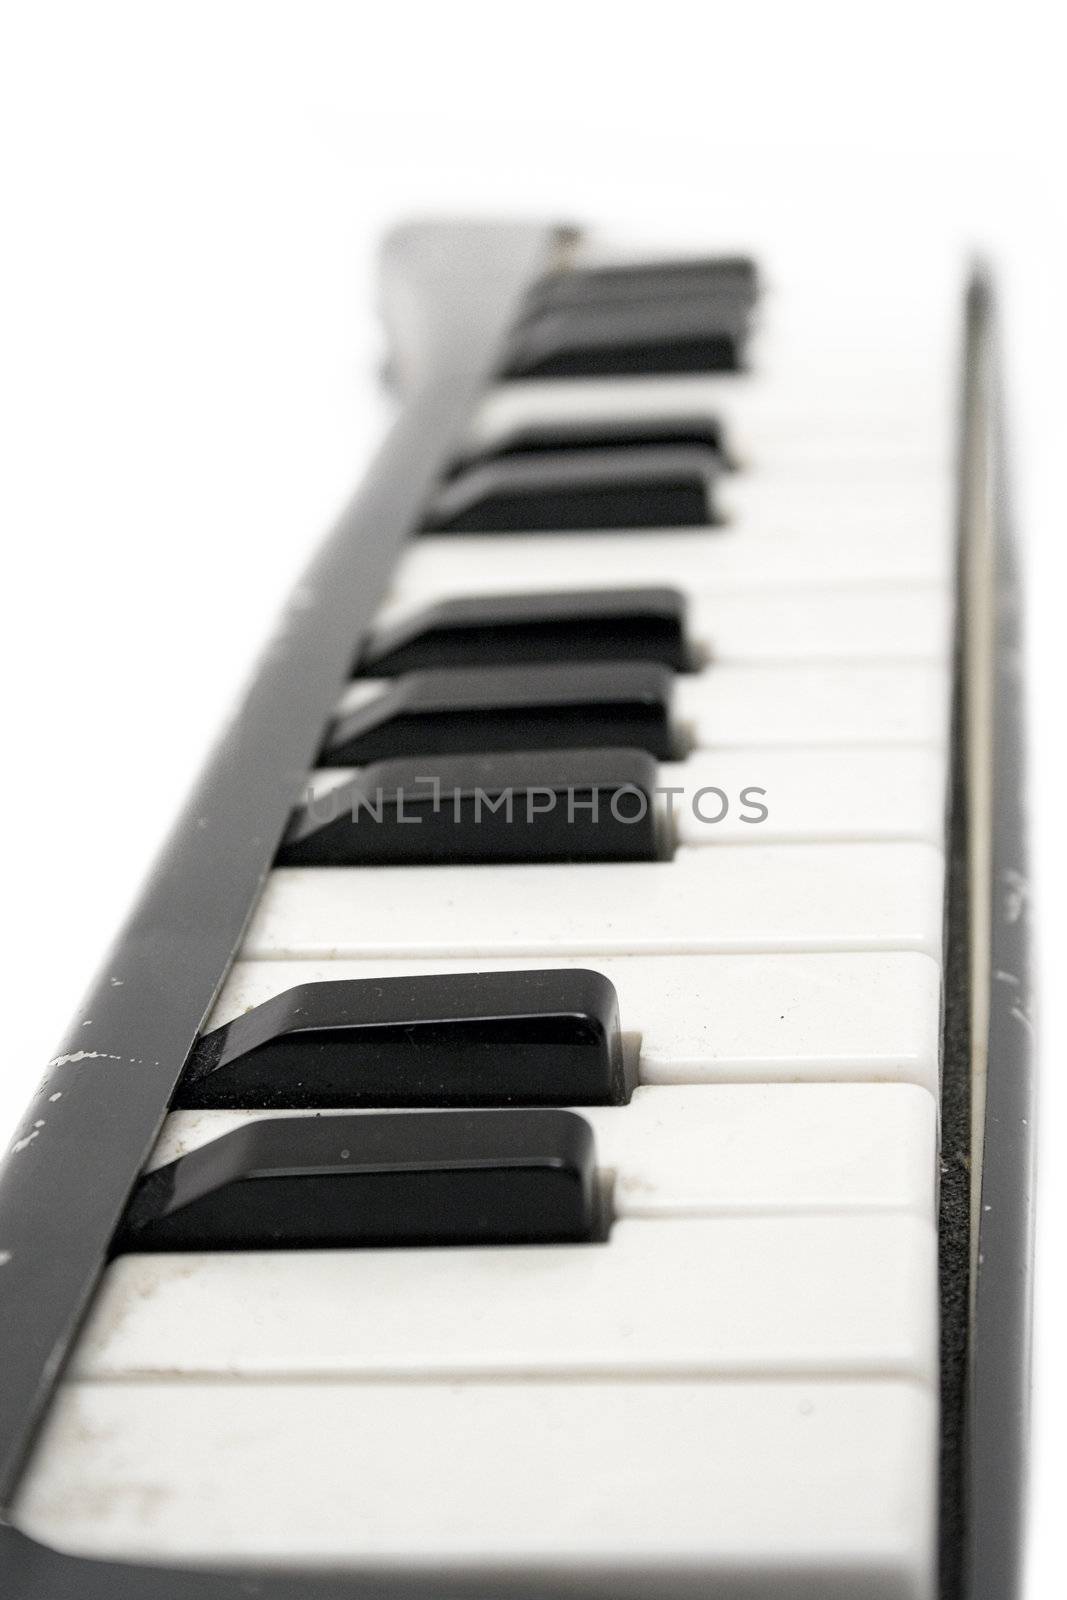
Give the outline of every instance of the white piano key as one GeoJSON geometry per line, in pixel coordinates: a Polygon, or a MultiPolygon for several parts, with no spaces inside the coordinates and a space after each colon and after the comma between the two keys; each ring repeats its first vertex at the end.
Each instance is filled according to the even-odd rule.
{"type": "Polygon", "coordinates": [[[903,527],[890,538],[861,527],[852,531],[827,527],[802,538],[782,532],[755,537],[752,530],[737,525],[718,528],[670,529],[646,532],[428,536],[413,541],[394,573],[393,595],[426,601],[454,594],[538,590],[546,585],[577,590],[610,583],[611,587],[673,585],[692,592],[777,591],[790,588],[819,589],[847,584],[910,584],[951,586],[953,563],[951,540],[937,537],[926,540],[903,527]]]}
{"type": "MultiPolygon", "coordinates": [[[[939,466],[912,465],[906,472],[872,468],[844,472],[831,464],[820,470],[813,466],[801,471],[763,461],[756,469],[721,474],[715,485],[714,503],[719,521],[754,544],[779,546],[786,541],[817,553],[826,540],[836,540],[843,558],[847,551],[875,553],[885,546],[904,547],[914,553],[936,548],[943,557],[952,553],[955,543],[955,519],[953,513],[954,475],[939,466]]],[[[852,573],[827,574],[826,582],[847,582],[852,573]]],[[[691,533],[713,533],[717,530],[698,526],[691,533]]],[[[554,537],[565,541],[569,535],[564,528],[554,537]]],[[[611,537],[609,529],[590,537],[611,537]]],[[[635,529],[630,536],[643,537],[635,529]]]]}
{"type": "Polygon", "coordinates": [[[866,418],[891,417],[902,435],[909,423],[927,425],[949,458],[957,386],[964,273],[960,261],[942,261],[935,288],[929,262],[923,261],[920,273],[870,258],[865,265],[845,269],[852,283],[852,295],[840,279],[811,263],[805,272],[792,263],[760,304],[751,361],[752,377],[769,398],[781,396],[799,420],[805,390],[810,393],[812,410],[825,416],[838,409],[842,395],[850,396],[866,418]],[[872,319],[871,306],[877,300],[880,310],[872,319]]]}
{"type": "Polygon", "coordinates": [[[605,1243],[435,1249],[305,1250],[129,1255],[110,1265],[74,1360],[76,1378],[205,1377],[356,1379],[788,1377],[802,1376],[935,1378],[937,1349],[936,1231],[932,1221],[904,1215],[679,1218],[617,1221],[605,1243]]]}
{"type": "Polygon", "coordinates": [[[469,448],[490,447],[515,429],[575,419],[627,420],[681,416],[708,417],[721,423],[732,460],[756,470],[767,465],[801,471],[832,466],[841,472],[897,469],[903,477],[917,464],[951,470],[953,446],[951,384],[939,392],[935,381],[923,393],[906,383],[851,382],[838,373],[821,383],[815,370],[803,375],[785,370],[775,373],[768,339],[756,356],[763,369],[742,375],[598,380],[511,380],[488,391],[472,422],[469,448]]]}
{"type": "MultiPolygon", "coordinates": [[[[945,759],[940,750],[903,747],[893,750],[741,750],[718,753],[696,751],[681,763],[661,763],[658,770],[659,787],[681,789],[670,803],[675,835],[681,845],[837,841],[919,840],[940,844],[945,834],[945,759]]],[[[713,707],[693,731],[717,726],[713,707]]]]}
{"type": "MultiPolygon", "coordinates": [[[[946,744],[952,679],[947,664],[904,662],[882,663],[854,661],[846,663],[734,664],[715,662],[699,673],[678,675],[674,687],[674,709],[696,746],[707,749],[775,745],[804,746],[810,749],[840,744],[946,744]]],[[[390,689],[391,681],[357,679],[347,686],[338,703],[338,714],[347,714],[390,689]]]]}
{"type": "Polygon", "coordinates": [[[276,869],[270,874],[240,953],[246,960],[437,954],[461,956],[555,953],[575,955],[844,950],[914,950],[939,956],[942,936],[943,858],[937,847],[921,844],[680,847],[670,861],[640,863],[276,869]]]}
{"type": "Polygon", "coordinates": [[[926,1600],[934,1594],[936,1400],[930,1388],[909,1381],[798,1382],[241,1384],[236,1382],[64,1382],[20,1488],[13,1519],[22,1532],[68,1552],[133,1560],[307,1565],[320,1569],[563,1578],[595,1595],[693,1600],[709,1591],[736,1600],[926,1600]]]}
{"type": "MultiPolygon", "coordinates": [[[[932,1224],[935,1204],[936,1102],[932,1092],[909,1083],[790,1083],[708,1083],[669,1087],[639,1085],[628,1105],[576,1107],[594,1130],[599,1170],[609,1176],[615,1217],[630,1218],[795,1213],[908,1212],[932,1224]]],[[[291,1115],[353,1115],[343,1111],[308,1112],[223,1110],[171,1112],[145,1168],[152,1171],[252,1120],[291,1115]]]]}
{"type": "Polygon", "coordinates": [[[915,468],[907,474],[843,474],[829,467],[825,473],[797,473],[764,465],[757,470],[724,476],[717,485],[716,499],[725,520],[754,540],[791,538],[799,542],[833,533],[843,541],[870,545],[897,540],[952,548],[956,532],[952,508],[953,476],[938,469],[915,468]]]}
{"type": "Polygon", "coordinates": [[[926,743],[943,747],[947,739],[951,683],[947,666],[898,663],[887,665],[855,663],[822,666],[804,663],[785,666],[713,665],[702,673],[678,676],[675,687],[675,709],[680,722],[690,726],[694,743],[702,748],[780,744],[798,746],[926,743]]]}
{"type": "Polygon", "coordinates": [[[830,588],[742,594],[694,594],[690,601],[690,628],[697,646],[717,663],[753,663],[886,660],[946,661],[951,651],[953,612],[950,592],[935,585],[903,585],[870,588],[844,585],[830,588]]]}
{"type": "MultiPolygon", "coordinates": [[[[941,844],[945,829],[945,760],[940,750],[902,746],[891,749],[770,749],[695,751],[683,762],[659,762],[657,772],[658,801],[666,835],[684,845],[754,844],[920,840],[941,844]]],[[[359,769],[327,768],[310,773],[302,794],[318,800],[351,780],[359,769]]],[[[719,728],[714,702],[696,724],[684,717],[681,725],[692,733],[719,728]]],[[[742,733],[723,716],[724,731],[742,733]]],[[[434,757],[426,757],[426,774],[433,775],[434,757]]],[[[798,719],[804,708],[803,700],[797,700],[798,719]]]]}
{"type": "MultiPolygon", "coordinates": [[[[692,593],[689,600],[689,634],[700,657],[724,664],[861,661],[947,661],[952,641],[952,604],[950,592],[935,585],[843,586],[737,594],[692,593]]],[[[430,602],[431,596],[400,593],[378,613],[377,623],[384,628],[401,622],[430,602]]],[[[565,590],[569,586],[553,572],[539,581],[541,592],[565,590]]],[[[471,594],[490,594],[493,575],[485,574],[471,594]]],[[[448,598],[464,593],[454,578],[446,592],[433,598],[448,598]]],[[[592,588],[613,586],[603,573],[592,588]]]]}
{"type": "MultiPolygon", "coordinates": [[[[947,664],[895,662],[887,665],[867,662],[733,665],[715,662],[699,673],[677,675],[673,691],[674,713],[696,747],[713,750],[780,745],[805,748],[813,761],[820,746],[909,745],[924,744],[942,746],[947,742],[951,681],[947,664]]],[[[356,680],[346,688],[337,706],[338,714],[347,714],[391,688],[391,680],[356,680]]]]}
{"type": "MultiPolygon", "coordinates": [[[[938,1093],[940,967],[930,956],[910,953],[823,953],[819,954],[599,956],[589,962],[617,987],[623,1031],[639,1041],[641,1082],[649,1084],[873,1081],[914,1083],[938,1093]]],[[[240,960],[233,966],[206,1027],[215,1028],[288,988],[304,982],[574,965],[574,959],[551,949],[537,956],[456,958],[443,955],[417,960],[240,960]]]]}

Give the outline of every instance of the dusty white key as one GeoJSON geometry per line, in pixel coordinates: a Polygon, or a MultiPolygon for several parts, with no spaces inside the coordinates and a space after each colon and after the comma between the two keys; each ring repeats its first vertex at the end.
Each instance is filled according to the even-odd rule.
{"type": "Polygon", "coordinates": [[[841,950],[915,950],[938,956],[942,937],[943,857],[935,846],[920,844],[681,847],[670,861],[641,863],[374,868],[281,868],[270,873],[241,952],[245,959],[447,955],[464,956],[551,952],[577,955],[841,950]]]}
{"type": "Polygon", "coordinates": [[[242,1384],[235,1382],[64,1382],[19,1492],[13,1520],[25,1533],[67,1551],[137,1560],[246,1561],[331,1568],[585,1577],[600,1596],[729,1596],[745,1600],[932,1600],[936,1483],[936,1400],[930,1387],[909,1381],[242,1384]]]}
{"type": "MultiPolygon", "coordinates": [[[[950,590],[933,585],[868,586],[860,585],[763,591],[759,593],[690,593],[687,627],[693,647],[702,659],[729,664],[746,663],[861,661],[945,661],[950,653],[952,634],[952,603],[950,590]]],[[[375,625],[385,628],[406,620],[426,605],[429,597],[401,592],[379,612],[375,625]]],[[[546,574],[538,584],[539,592],[566,590],[568,586],[553,573],[546,574]]],[[[487,573],[470,594],[489,594],[492,575],[487,573]]],[[[454,578],[439,600],[465,594],[454,578]]],[[[613,582],[602,575],[591,587],[610,588],[613,582]]]]}
{"type": "MultiPolygon", "coordinates": [[[[594,1129],[599,1170],[610,1178],[614,1215],[625,1218],[795,1213],[909,1212],[930,1223],[934,1221],[936,1102],[932,1092],[909,1083],[707,1083],[678,1086],[637,1086],[629,1105],[576,1107],[594,1129]]],[[[355,1112],[203,1110],[171,1112],[145,1168],[153,1170],[252,1120],[291,1115],[351,1115],[355,1112]]]]}
{"type": "MultiPolygon", "coordinates": [[[[665,835],[686,846],[835,841],[923,840],[941,844],[945,827],[945,759],[940,750],[903,746],[891,749],[769,749],[696,751],[683,762],[660,762],[657,768],[657,803],[663,818],[665,835]]],[[[358,769],[329,767],[310,774],[302,794],[319,800],[355,777],[358,769]]],[[[717,726],[714,705],[698,726],[717,726]]],[[[689,718],[682,721],[687,732],[697,732],[689,718]]],[[[426,761],[428,776],[433,773],[434,757],[426,761]]]]}
{"type": "Polygon", "coordinates": [[[675,687],[676,716],[691,732],[694,744],[704,748],[780,744],[796,746],[926,743],[941,746],[946,743],[951,686],[948,668],[939,665],[850,663],[837,665],[745,666],[713,665],[699,674],[678,676],[675,687]]]}
{"type": "Polygon", "coordinates": [[[580,590],[609,582],[613,587],[671,585],[693,592],[739,592],[865,584],[950,586],[953,564],[950,539],[923,540],[902,529],[892,537],[826,528],[802,538],[781,532],[757,538],[739,524],[720,528],[623,532],[423,537],[413,542],[394,573],[393,595],[429,600],[452,594],[536,590],[546,585],[580,590]]]}
{"type": "MultiPolygon", "coordinates": [[[[752,1083],[778,1080],[911,1082],[937,1093],[940,1013],[940,967],[930,956],[908,953],[825,953],[821,954],[598,956],[585,962],[604,974],[617,988],[623,1030],[639,1051],[640,1081],[651,1084],[752,1083]]],[[[215,1028],[286,989],[305,982],[574,965],[574,959],[553,950],[534,957],[521,955],[505,957],[283,961],[238,961],[232,969],[206,1027],[215,1028]]]]}
{"type": "Polygon", "coordinates": [[[604,1244],[331,1251],[305,1250],[129,1255],[111,1264],[74,1360],[77,1377],[224,1376],[329,1378],[764,1377],[814,1375],[935,1379],[937,1350],[936,1231],[932,1221],[905,1215],[641,1219],[618,1220],[604,1244]]]}

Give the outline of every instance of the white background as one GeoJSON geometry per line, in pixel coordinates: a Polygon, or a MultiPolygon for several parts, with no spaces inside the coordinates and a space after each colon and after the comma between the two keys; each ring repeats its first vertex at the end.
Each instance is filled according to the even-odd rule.
{"type": "Polygon", "coordinates": [[[1035,1480],[1029,1596],[1061,1593],[1067,1322],[1062,1276],[1067,1179],[1058,1146],[1067,1122],[1063,1017],[1063,636],[1065,629],[1065,297],[1063,53],[1048,5],[702,3],[364,5],[243,3],[95,5],[7,4],[0,15],[0,415],[3,572],[0,882],[2,961],[0,1140],[13,1123],[116,927],[309,547],[344,499],[386,415],[373,381],[381,345],[372,313],[372,251],[381,228],[400,215],[446,211],[590,219],[734,244],[771,226],[812,232],[849,218],[858,231],[945,235],[993,253],[1006,299],[1019,499],[1029,561],[1034,812],[1044,997],[1035,1480]]]}

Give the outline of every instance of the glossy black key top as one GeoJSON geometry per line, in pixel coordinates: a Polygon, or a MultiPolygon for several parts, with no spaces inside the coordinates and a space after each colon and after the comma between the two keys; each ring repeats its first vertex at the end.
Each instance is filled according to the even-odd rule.
{"type": "Polygon", "coordinates": [[[702,526],[714,523],[713,490],[722,465],[718,454],[702,446],[659,447],[642,445],[624,449],[562,451],[496,459],[467,469],[445,483],[430,506],[423,524],[423,533],[513,533],[702,526]]]}
{"type": "Polygon", "coordinates": [[[659,856],[655,808],[656,761],[638,750],[564,751],[422,759],[375,764],[297,810],[276,859],[283,866],[321,866],[658,860],[659,856]]]}
{"type": "Polygon", "coordinates": [[[626,451],[638,446],[677,448],[695,447],[713,453],[718,463],[724,459],[725,447],[722,427],[714,417],[695,415],[639,418],[601,418],[572,417],[516,427],[494,440],[472,449],[454,467],[451,476],[477,463],[492,459],[542,455],[571,450],[626,451]]]}
{"type": "Polygon", "coordinates": [[[578,968],[454,974],[307,983],[291,988],[200,1038],[179,1085],[173,1106],[188,1109],[265,1109],[610,1104],[628,1101],[633,1087],[622,1046],[616,992],[603,974],[578,968]]]}
{"type": "Polygon", "coordinates": [[[384,681],[380,693],[337,719],[319,757],[319,766],[356,766],[408,756],[575,748],[634,747],[666,760],[683,753],[671,725],[672,672],[655,662],[451,670],[415,673],[384,681]]]}
{"type": "Polygon", "coordinates": [[[750,329],[750,307],[732,298],[679,297],[668,300],[635,301],[605,306],[591,304],[539,311],[514,330],[506,351],[501,375],[506,378],[592,378],[734,372],[743,368],[745,347],[750,329]]]}
{"type": "Polygon", "coordinates": [[[655,660],[677,671],[693,670],[697,657],[687,638],[685,600],[679,591],[668,588],[635,588],[462,597],[434,603],[371,635],[358,667],[360,675],[374,677],[395,676],[409,671],[447,667],[655,660]]]}
{"type": "Polygon", "coordinates": [[[255,1120],[144,1176],[137,1185],[113,1248],[114,1252],[344,1248],[374,1246],[590,1241],[599,1229],[594,1141],[590,1126],[574,1112],[535,1109],[283,1117],[255,1120]]]}
{"type": "Polygon", "coordinates": [[[527,300],[531,309],[593,304],[601,306],[628,302],[700,295],[713,299],[720,298],[751,307],[759,297],[759,274],[753,259],[742,257],[723,257],[587,268],[556,273],[542,280],[530,293],[527,300]]]}

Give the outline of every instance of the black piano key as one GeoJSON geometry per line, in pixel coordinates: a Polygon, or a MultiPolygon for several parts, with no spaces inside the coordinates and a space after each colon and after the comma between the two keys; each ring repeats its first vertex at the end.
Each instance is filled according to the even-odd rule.
{"type": "Polygon", "coordinates": [[[742,368],[751,319],[749,306],[731,298],[682,297],[665,300],[629,302],[610,306],[584,305],[538,311],[513,331],[504,357],[501,375],[506,378],[588,378],[734,372],[742,368]]]}
{"type": "Polygon", "coordinates": [[[588,347],[624,342],[657,343],[670,338],[697,337],[712,332],[738,338],[746,337],[751,319],[751,305],[732,296],[691,293],[662,298],[635,299],[615,304],[588,304],[533,308],[518,321],[511,335],[513,346],[523,344],[559,347],[580,341],[588,347]]]}
{"type": "Polygon", "coordinates": [[[560,451],[491,460],[465,470],[445,483],[426,512],[423,533],[510,533],[647,528],[704,525],[714,522],[713,489],[722,464],[718,455],[702,446],[636,446],[626,449],[560,451]]]}
{"type": "Polygon", "coordinates": [[[649,662],[581,665],[467,669],[411,673],[384,683],[381,694],[340,717],[331,729],[319,758],[319,766],[352,766],[419,755],[633,746],[665,760],[682,753],[670,722],[673,676],[668,668],[649,662]]]}
{"type": "Polygon", "coordinates": [[[556,273],[540,281],[528,295],[528,305],[533,309],[588,305],[605,305],[697,295],[728,300],[748,306],[754,305],[759,295],[759,273],[753,260],[744,257],[722,257],[580,269],[556,273]]]}
{"type": "Polygon", "coordinates": [[[594,1142],[591,1127],[573,1111],[531,1110],[451,1111],[267,1118],[253,1121],[148,1174],[137,1184],[113,1252],[344,1248],[374,1246],[591,1241],[599,1227],[594,1142]]]}
{"type": "Polygon", "coordinates": [[[639,418],[564,418],[516,427],[495,440],[472,450],[452,467],[451,477],[477,463],[492,459],[542,455],[571,450],[627,451],[636,446],[651,446],[663,448],[698,448],[712,453],[719,464],[724,461],[726,453],[723,429],[714,417],[695,415],[639,418]]]}
{"type": "Polygon", "coordinates": [[[420,759],[375,764],[297,810],[276,857],[282,866],[323,866],[656,860],[660,857],[655,816],[656,761],[639,750],[559,751],[420,759]]]}
{"type": "Polygon", "coordinates": [[[599,972],[571,968],[536,971],[469,973],[309,983],[293,987],[199,1039],[172,1104],[184,1109],[259,1109],[602,1104],[626,1102],[633,1091],[621,1042],[617,997],[613,985],[599,972]]]}
{"type": "Polygon", "coordinates": [[[571,662],[575,664],[605,661],[656,661],[679,672],[693,669],[696,656],[687,639],[685,599],[679,591],[668,588],[637,588],[464,597],[433,603],[393,625],[372,634],[359,664],[359,674],[374,677],[393,676],[420,669],[571,662]]]}

